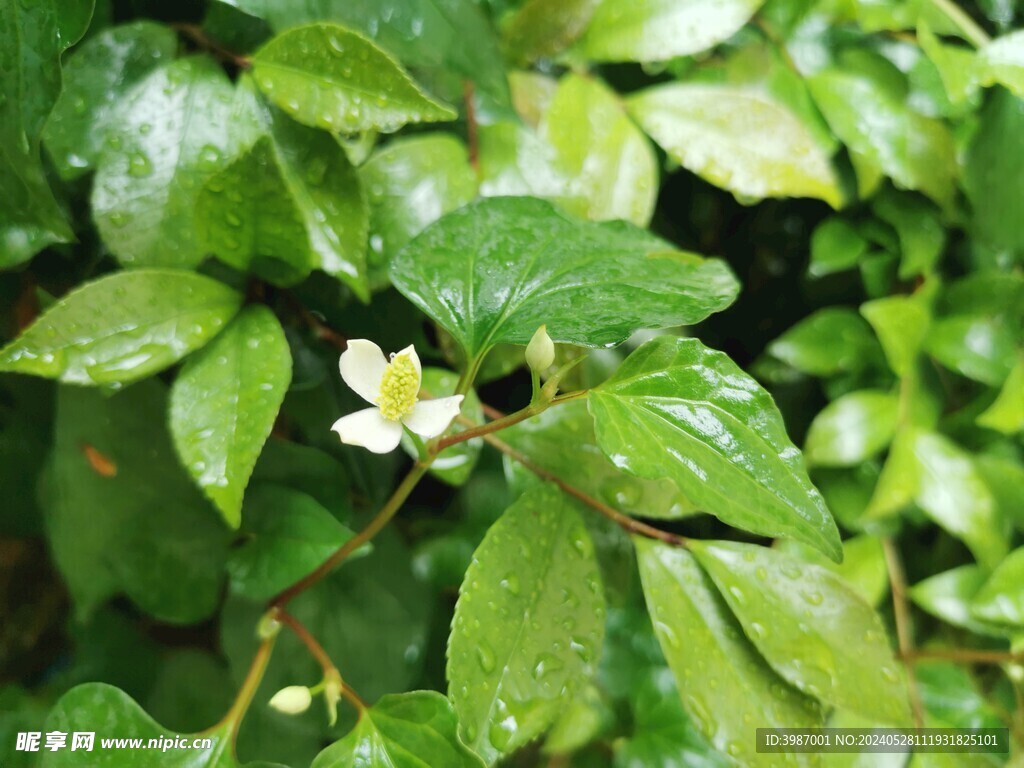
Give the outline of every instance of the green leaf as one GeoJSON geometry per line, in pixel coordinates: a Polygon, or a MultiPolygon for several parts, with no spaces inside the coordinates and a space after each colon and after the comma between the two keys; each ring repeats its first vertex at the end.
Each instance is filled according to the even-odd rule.
{"type": "Polygon", "coordinates": [[[765,0],[723,0],[711,6],[697,0],[605,0],[599,6],[582,42],[583,51],[588,57],[601,61],[627,61],[654,62],[701,52],[729,38],[747,23],[765,0]]]}
{"type": "Polygon", "coordinates": [[[755,545],[724,541],[692,542],[691,551],[712,579],[749,638],[777,673],[803,692],[835,706],[894,726],[908,725],[910,720],[906,682],[901,665],[895,659],[879,616],[863,599],[831,570],[803,563],[782,552],[755,545]]]}
{"type": "Polygon", "coordinates": [[[700,731],[719,750],[745,766],[818,765],[816,756],[796,753],[766,754],[756,752],[749,724],[758,723],[760,727],[811,727],[821,724],[821,715],[814,701],[789,686],[773,672],[748,639],[711,581],[689,552],[644,539],[634,538],[644,593],[660,646],[675,677],[684,707],[700,731]]]}
{"type": "Polygon", "coordinates": [[[315,265],[314,256],[310,251],[303,222],[295,202],[289,195],[269,139],[263,137],[249,150],[207,181],[197,199],[196,229],[200,248],[240,271],[248,271],[278,285],[291,285],[306,278],[315,265]]]}
{"type": "Polygon", "coordinates": [[[880,169],[900,187],[923,192],[946,208],[952,204],[957,169],[953,139],[945,124],[912,111],[903,101],[877,81],[863,75],[836,69],[826,69],[811,76],[808,81],[813,96],[832,129],[847,146],[853,160],[869,168],[880,169]]]}
{"type": "Polygon", "coordinates": [[[634,727],[633,735],[614,742],[615,757],[614,768],[638,768],[642,766],[656,766],[660,768],[731,768],[736,764],[724,755],[714,750],[698,730],[684,709],[671,670],[664,667],[653,668],[632,696],[634,727]]]}
{"type": "Polygon", "coordinates": [[[644,130],[674,159],[709,182],[732,192],[742,200],[758,200],[768,197],[811,197],[824,200],[835,208],[841,204],[841,195],[827,149],[819,144],[809,128],[787,107],[762,94],[743,87],[697,83],[674,83],[650,88],[630,97],[627,103],[630,112],[644,130]]]}
{"type": "Polygon", "coordinates": [[[1016,96],[1024,98],[1024,30],[1019,30],[993,40],[979,50],[977,56],[975,73],[982,86],[1003,85],[1016,96]]]}
{"type": "Polygon", "coordinates": [[[639,477],[650,479],[668,477],[699,509],[709,512],[728,524],[766,536],[794,538],[812,545],[837,561],[841,556],[840,536],[822,498],[807,476],[802,456],[788,438],[783,420],[770,395],[724,354],[704,347],[698,340],[664,336],[646,343],[629,356],[612,378],[589,393],[590,410],[594,416],[598,443],[617,467],[639,477]]]}
{"type": "Polygon", "coordinates": [[[63,88],[43,132],[43,141],[62,178],[72,179],[82,175],[95,166],[107,146],[108,139],[117,128],[120,101],[145,76],[158,66],[172,60],[177,48],[177,40],[171,28],[147,21],[137,21],[106,30],[84,42],[68,59],[63,70],[63,88]]]}
{"type": "Polygon", "coordinates": [[[253,55],[253,77],[268,99],[303,124],[333,132],[354,133],[370,130],[393,132],[407,124],[453,120],[458,115],[452,108],[428,95],[417,85],[394,58],[363,35],[336,24],[320,23],[293,28],[276,36],[253,55]]]}
{"type": "Polygon", "coordinates": [[[111,274],[76,288],[40,316],[21,336],[0,350],[0,370],[24,373],[81,385],[122,385],[148,376],[171,365],[215,336],[238,310],[242,297],[222,283],[193,273],[170,270],[137,270],[111,274]]]}
{"type": "Polygon", "coordinates": [[[506,47],[518,61],[527,63],[558,54],[577,40],[586,29],[596,8],[600,5],[600,0],[526,0],[503,25],[503,35],[506,47]]]}
{"type": "Polygon", "coordinates": [[[926,20],[919,19],[917,29],[917,40],[922,50],[935,67],[939,75],[948,98],[956,107],[968,103],[976,106],[978,88],[976,66],[976,52],[963,47],[943,44],[934,33],[926,20]]]}
{"type": "MultiPolygon", "coordinates": [[[[274,485],[261,484],[253,487],[246,501],[244,521],[242,527],[243,543],[232,552],[227,564],[233,591],[253,600],[267,600],[316,569],[346,541],[355,534],[340,523],[314,499],[300,492],[274,485]]],[[[352,554],[353,558],[369,551],[368,547],[362,547],[352,554]]]]}
{"type": "Polygon", "coordinates": [[[593,220],[623,219],[645,227],[651,219],[658,189],[658,172],[654,152],[647,139],[626,115],[619,97],[599,80],[570,73],[561,79],[540,125],[540,136],[554,148],[559,169],[572,180],[568,196],[560,202],[569,213],[593,220]]]}
{"type": "Polygon", "coordinates": [[[974,463],[992,493],[1001,514],[1014,523],[1017,529],[1024,531],[1024,464],[1017,460],[990,455],[977,455],[974,463]]]}
{"type": "Polygon", "coordinates": [[[1019,226],[1020,208],[1019,201],[1024,198],[1024,155],[1016,138],[1024,132],[1024,99],[997,88],[991,95],[980,114],[980,123],[967,150],[963,175],[963,185],[973,210],[970,222],[971,229],[979,238],[996,248],[1019,251],[1024,248],[1024,227],[1019,226]]]}
{"type": "Polygon", "coordinates": [[[845,219],[832,215],[815,228],[811,240],[811,255],[808,273],[813,277],[820,277],[854,268],[867,251],[868,243],[845,219]]]}
{"type": "Polygon", "coordinates": [[[853,466],[878,453],[888,446],[896,432],[898,421],[899,399],[895,394],[874,390],[861,390],[841,396],[829,404],[816,415],[808,430],[804,451],[809,464],[823,466],[853,466]]]}
{"type": "Polygon", "coordinates": [[[43,497],[49,539],[54,558],[68,586],[80,618],[86,616],[116,592],[125,592],[142,610],[164,621],[188,623],[209,617],[219,603],[228,532],[179,465],[164,425],[167,404],[164,386],[151,379],[108,398],[93,390],[70,387],[59,388],[54,451],[43,497]]]}
{"type": "Polygon", "coordinates": [[[490,529],[473,558],[462,585],[449,640],[447,674],[451,699],[459,716],[460,730],[470,747],[490,764],[535,738],[550,726],[578,689],[594,671],[604,637],[604,599],[592,542],[577,512],[551,483],[526,491],[490,529]]]}
{"type": "MultiPolygon", "coordinates": [[[[582,400],[554,406],[535,417],[502,431],[500,438],[521,453],[532,463],[573,486],[623,512],[637,517],[661,519],[678,519],[694,513],[694,507],[669,479],[662,477],[647,480],[631,476],[618,470],[598,446],[594,430],[594,421],[582,400]]],[[[505,462],[508,476],[524,470],[510,457],[505,462]]]]}
{"type": "Polygon", "coordinates": [[[971,613],[976,617],[992,623],[1024,627],[1024,546],[1012,552],[1000,563],[974,596],[971,605],[971,613]]]}
{"type": "Polygon", "coordinates": [[[195,228],[196,201],[204,182],[220,168],[230,135],[232,88],[222,69],[208,58],[193,57],[174,61],[151,72],[120,101],[95,177],[91,200],[96,224],[105,243],[124,265],[194,267],[206,256],[197,238],[195,228]]]}
{"type": "Polygon", "coordinates": [[[596,686],[590,685],[582,690],[565,709],[553,725],[544,741],[543,752],[550,755],[571,754],[583,748],[607,730],[613,718],[609,706],[596,686]]]}
{"type": "Polygon", "coordinates": [[[926,351],[946,367],[968,378],[998,387],[1007,379],[1017,359],[1017,344],[1013,328],[1003,317],[988,315],[955,315],[950,317],[938,318],[933,322],[925,344],[926,351]]]}
{"type": "MultiPolygon", "coordinates": [[[[157,723],[128,695],[115,687],[100,683],[88,683],[76,687],[61,697],[47,718],[44,731],[56,731],[69,735],[65,749],[43,752],[40,768],[63,768],[67,766],[84,766],[109,768],[236,768],[241,765],[234,756],[233,737],[228,725],[220,725],[209,731],[188,735],[171,732],[157,723]],[[168,749],[104,749],[99,741],[107,732],[96,732],[99,724],[115,738],[140,739],[144,745],[151,740],[158,744],[173,743],[181,737],[191,747],[196,739],[210,739],[209,747],[168,749]],[[71,749],[71,735],[77,732],[95,733],[95,745],[91,751],[71,749]]],[[[284,768],[275,764],[260,762],[247,764],[248,768],[284,768]]]]}
{"type": "MultiPolygon", "coordinates": [[[[453,486],[461,486],[470,478],[478,460],[483,444],[482,438],[476,438],[453,445],[439,453],[431,466],[430,471],[434,476],[453,486]]],[[[425,367],[422,370],[422,379],[421,390],[434,398],[454,395],[459,379],[458,375],[446,369],[425,367]]],[[[477,423],[482,423],[484,418],[479,399],[474,390],[470,389],[467,393],[461,407],[461,414],[477,423]]],[[[411,457],[416,458],[419,452],[408,433],[403,433],[402,446],[411,457]]],[[[468,428],[464,425],[454,421],[445,434],[457,434],[468,428]]]]}
{"type": "Polygon", "coordinates": [[[476,768],[485,764],[461,742],[457,734],[457,721],[451,705],[445,697],[435,691],[415,691],[407,693],[385,696],[372,707],[361,712],[357,725],[346,737],[326,748],[313,762],[311,768],[374,768],[378,766],[392,768],[419,768],[426,765],[476,768]]]}
{"type": "Polygon", "coordinates": [[[178,455],[197,483],[218,508],[229,525],[236,528],[240,524],[243,494],[259,455],[276,419],[291,378],[292,361],[284,332],[274,314],[266,306],[254,305],[243,310],[214,341],[187,361],[171,388],[169,423],[178,455]]]}
{"type": "Polygon", "coordinates": [[[462,82],[466,79],[473,81],[482,117],[489,118],[510,112],[508,86],[498,45],[492,26],[483,9],[471,0],[310,0],[282,3],[277,0],[225,0],[230,4],[268,20],[277,32],[315,20],[338,22],[365,34],[404,63],[420,72],[454,96],[462,93],[462,82]]]}
{"type": "Polygon", "coordinates": [[[527,344],[542,323],[554,341],[590,346],[608,346],[624,341],[634,330],[692,324],[729,305],[738,291],[735,279],[724,263],[675,250],[668,243],[624,222],[590,224],[567,217],[546,202],[527,198],[495,198],[472,203],[439,219],[393,258],[390,267],[391,280],[397,289],[456,338],[469,358],[475,358],[499,343],[527,344]]]}
{"type": "Polygon", "coordinates": [[[923,610],[950,624],[984,636],[1005,637],[1012,633],[1011,629],[984,621],[974,616],[971,610],[972,603],[979,590],[988,578],[988,572],[980,566],[971,564],[962,566],[937,574],[915,584],[908,592],[912,600],[923,610]]]}
{"type": "Polygon", "coordinates": [[[880,342],[889,366],[897,376],[906,377],[912,372],[923,343],[927,336],[931,320],[929,308],[920,296],[895,295],[869,301],[861,305],[860,313],[872,326],[880,342]]]}
{"type": "Polygon", "coordinates": [[[456,138],[447,134],[437,133],[394,140],[378,151],[359,169],[359,178],[368,198],[370,215],[369,256],[372,286],[381,287],[387,283],[387,264],[391,257],[427,226],[445,214],[471,201],[477,194],[478,182],[464,145],[456,138]]]}
{"type": "Polygon", "coordinates": [[[877,606],[889,590],[889,577],[882,544],[879,538],[869,535],[859,535],[843,541],[843,562],[838,564],[824,557],[816,550],[794,541],[784,540],[777,543],[776,549],[810,564],[831,570],[869,605],[877,606]]]}
{"type": "Polygon", "coordinates": [[[901,253],[899,277],[905,280],[921,275],[927,275],[933,271],[945,245],[946,232],[935,208],[920,196],[907,193],[899,193],[888,189],[873,199],[873,210],[876,215],[895,229],[899,240],[901,253]]]}
{"type": "Polygon", "coordinates": [[[20,264],[48,245],[73,240],[74,235],[47,182],[40,156],[40,138],[46,120],[61,89],[60,54],[84,34],[93,10],[93,0],[41,0],[27,4],[16,0],[1,0],[0,5],[0,91],[4,98],[0,101],[0,269],[20,264]]]}
{"type": "Polygon", "coordinates": [[[860,370],[872,364],[880,357],[878,344],[868,325],[854,310],[840,307],[832,307],[817,311],[795,324],[781,336],[768,345],[767,350],[769,354],[801,372],[814,376],[823,377],[860,370]]]}
{"type": "Polygon", "coordinates": [[[274,255],[295,266],[300,277],[316,267],[345,282],[361,300],[368,300],[366,245],[369,213],[362,185],[344,150],[333,137],[295,122],[282,112],[266,104],[257,94],[252,80],[247,75],[240,81],[236,95],[236,120],[249,124],[253,141],[270,141],[258,154],[275,173],[276,178],[267,177],[265,169],[252,167],[252,160],[237,170],[227,169],[207,184],[204,194],[211,209],[222,214],[220,218],[211,216],[201,202],[198,213],[199,230],[219,233],[219,241],[226,256],[242,247],[239,228],[261,233],[278,252],[261,250],[254,241],[247,257],[274,255]],[[262,183],[268,196],[271,210],[277,205],[302,228],[302,233],[289,236],[274,227],[286,222],[266,222],[252,214],[252,204],[242,205],[253,193],[249,185],[259,188],[262,183]]]}
{"type": "Polygon", "coordinates": [[[882,518],[896,513],[913,503],[952,535],[963,540],[981,563],[993,568],[1008,552],[1008,526],[1000,514],[994,499],[969,454],[941,435],[916,428],[904,428],[897,434],[866,514],[868,518],[882,518]]]}
{"type": "Polygon", "coordinates": [[[977,419],[977,424],[999,431],[1008,436],[1024,430],[1024,355],[1018,355],[1017,363],[1007,377],[999,394],[996,399],[977,419]]]}

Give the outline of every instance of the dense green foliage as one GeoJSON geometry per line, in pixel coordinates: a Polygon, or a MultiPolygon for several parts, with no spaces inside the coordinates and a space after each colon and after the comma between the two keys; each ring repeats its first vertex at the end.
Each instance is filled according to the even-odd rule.
{"type": "Polygon", "coordinates": [[[1006,0],[520,0],[0,0],[0,763],[4,766],[282,766],[323,768],[535,766],[1024,766],[1024,84],[1024,8],[1006,0]],[[756,727],[1007,727],[1011,750],[1002,754],[829,755],[757,752],[756,727]],[[195,738],[205,745],[161,752],[103,747],[102,738],[195,738]],[[96,732],[94,750],[45,749],[47,732],[96,732]],[[43,750],[26,751],[23,733],[41,733],[43,750]]]}

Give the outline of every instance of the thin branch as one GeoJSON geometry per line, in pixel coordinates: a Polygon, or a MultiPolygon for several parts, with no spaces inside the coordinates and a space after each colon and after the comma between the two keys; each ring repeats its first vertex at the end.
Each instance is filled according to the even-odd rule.
{"type": "Polygon", "coordinates": [[[210,52],[222,60],[235,65],[241,69],[249,69],[252,61],[247,57],[236,53],[224,47],[209,37],[199,25],[179,22],[171,25],[178,32],[192,41],[199,47],[210,52]]]}
{"type": "Polygon", "coordinates": [[[948,17],[961,31],[966,39],[977,48],[985,47],[991,40],[990,36],[967,13],[951,0],[932,0],[933,5],[948,17]]]}
{"type": "Polygon", "coordinates": [[[283,610],[279,610],[274,613],[275,618],[288,627],[307,648],[311,654],[321,667],[326,678],[338,674],[338,669],[321,645],[302,623],[289,613],[283,610]]]}
{"type": "Polygon", "coordinates": [[[913,663],[925,663],[931,661],[951,661],[960,663],[971,664],[975,663],[984,664],[1024,663],[1024,651],[1017,652],[971,649],[910,649],[903,657],[913,663]]]}
{"type": "Polygon", "coordinates": [[[293,598],[321,580],[343,562],[353,552],[376,536],[394,516],[420,480],[430,467],[431,461],[416,463],[381,509],[366,527],[346,542],[320,566],[302,579],[284,590],[271,600],[270,607],[282,608],[293,598]]]}
{"type": "Polygon", "coordinates": [[[485,403],[481,402],[480,404],[482,412],[490,419],[495,420],[502,418],[506,415],[504,412],[485,403]]]}
{"type": "Polygon", "coordinates": [[[920,729],[924,727],[923,707],[911,657],[914,652],[911,631],[910,618],[907,605],[905,576],[899,554],[891,538],[882,538],[883,549],[891,587],[897,636],[901,659],[906,670],[910,701],[916,726],[920,729]]]}
{"type": "Polygon", "coordinates": [[[315,337],[329,344],[343,353],[347,348],[347,338],[322,321],[316,314],[311,311],[289,291],[281,291],[281,294],[289,306],[302,320],[311,331],[315,337]]]}
{"type": "Polygon", "coordinates": [[[606,517],[630,533],[661,541],[672,546],[685,547],[689,544],[686,538],[651,526],[627,516],[571,485],[552,473],[535,464],[526,456],[492,434],[486,434],[482,436],[485,441],[529,470],[539,477],[554,483],[564,492],[580,501],[606,517]]]}
{"type": "Polygon", "coordinates": [[[272,635],[263,639],[254,657],[241,688],[234,702],[225,717],[210,730],[218,730],[226,725],[233,743],[235,739],[242,720],[249,707],[262,680],[271,656],[276,636],[272,635]]]}

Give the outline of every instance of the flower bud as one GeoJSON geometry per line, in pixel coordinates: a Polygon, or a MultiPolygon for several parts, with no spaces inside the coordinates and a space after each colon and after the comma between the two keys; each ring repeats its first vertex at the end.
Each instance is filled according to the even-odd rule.
{"type": "Polygon", "coordinates": [[[541,325],[534,334],[526,349],[525,355],[527,363],[532,370],[538,373],[547,369],[553,364],[555,357],[554,343],[546,331],[546,325],[541,325]]]}
{"type": "Polygon", "coordinates": [[[269,701],[269,706],[284,714],[295,715],[303,713],[311,706],[312,696],[310,689],[305,686],[288,686],[278,691],[269,701]]]}
{"type": "Polygon", "coordinates": [[[341,697],[343,686],[343,682],[335,670],[334,673],[327,676],[324,681],[324,698],[327,711],[328,721],[329,725],[333,727],[336,723],[337,719],[337,704],[341,697]]]}

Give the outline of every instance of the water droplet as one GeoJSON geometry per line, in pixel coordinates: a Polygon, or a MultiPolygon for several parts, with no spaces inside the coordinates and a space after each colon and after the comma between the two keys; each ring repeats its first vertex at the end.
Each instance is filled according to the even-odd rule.
{"type": "Polygon", "coordinates": [[[819,592],[816,591],[812,592],[807,592],[802,594],[805,601],[812,605],[817,606],[821,605],[824,601],[824,596],[819,592]]]}
{"type": "Polygon", "coordinates": [[[505,578],[500,581],[500,586],[507,590],[514,595],[519,595],[520,591],[520,583],[517,574],[513,573],[509,573],[505,578]]]}
{"type": "Polygon", "coordinates": [[[481,668],[485,673],[489,673],[494,670],[496,663],[494,652],[488,643],[484,640],[480,640],[476,647],[477,658],[481,668]]]}
{"type": "Polygon", "coordinates": [[[542,653],[536,659],[532,674],[535,680],[540,680],[551,673],[556,672],[564,668],[562,660],[550,653],[542,653]]]}

